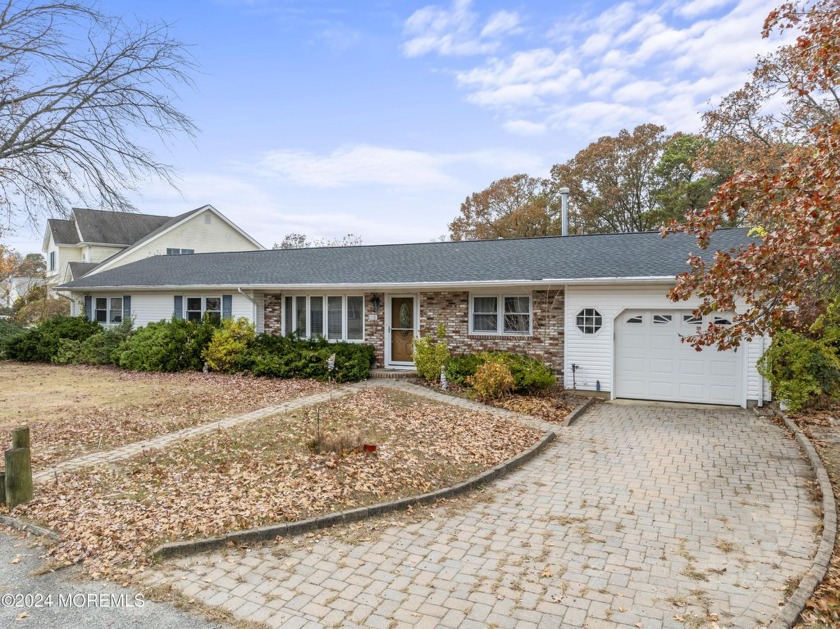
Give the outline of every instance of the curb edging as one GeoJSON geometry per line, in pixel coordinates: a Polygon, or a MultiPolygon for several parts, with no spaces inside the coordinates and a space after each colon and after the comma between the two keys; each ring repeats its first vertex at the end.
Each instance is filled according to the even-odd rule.
{"type": "Polygon", "coordinates": [[[822,495],[823,527],[821,539],[810,570],[805,574],[797,588],[769,626],[772,629],[781,629],[790,627],[798,618],[805,607],[806,603],[822,580],[827,572],[834,549],[837,532],[837,515],[835,498],[829,476],[819,455],[810,441],[801,429],[774,405],[769,405],[770,410],[783,421],[786,426],[794,435],[797,442],[805,452],[817,479],[822,495]]]}
{"type": "Polygon", "coordinates": [[[573,410],[565,419],[563,426],[566,427],[570,427],[594,405],[598,402],[598,399],[594,397],[590,397],[587,401],[573,410]]]}
{"type": "Polygon", "coordinates": [[[60,541],[60,535],[56,532],[50,529],[10,516],[4,515],[0,515],[0,524],[4,524],[16,530],[30,533],[39,536],[46,537],[54,541],[60,541]]]}
{"type": "Polygon", "coordinates": [[[413,506],[431,504],[442,499],[455,497],[503,476],[521,466],[538,455],[555,439],[556,435],[553,431],[547,431],[537,443],[519,454],[467,480],[445,488],[419,495],[388,502],[353,509],[290,523],[267,526],[230,533],[223,536],[177,542],[166,543],[154,549],[151,554],[152,558],[168,558],[189,555],[225,547],[230,543],[236,543],[271,540],[280,537],[288,537],[341,524],[360,521],[371,517],[406,509],[413,506]]]}

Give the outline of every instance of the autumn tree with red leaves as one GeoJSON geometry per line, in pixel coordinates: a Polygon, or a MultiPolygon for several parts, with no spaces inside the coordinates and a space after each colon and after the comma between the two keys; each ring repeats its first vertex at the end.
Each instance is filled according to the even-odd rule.
{"type": "Polygon", "coordinates": [[[703,249],[713,244],[713,232],[736,219],[753,227],[754,242],[734,250],[718,252],[709,263],[694,255],[689,261],[691,271],[679,275],[669,297],[678,302],[697,294],[703,300],[697,311],[704,314],[739,309],[730,327],[709,326],[692,339],[696,346],[717,345],[722,348],[738,346],[743,340],[784,328],[807,332],[832,301],[840,296],[840,78],[840,0],[804,0],[785,3],[765,19],[763,37],[791,29],[798,34],[795,42],[781,47],[773,54],[759,59],[747,85],[723,99],[719,107],[705,116],[706,132],[717,148],[726,147],[738,167],[734,175],[722,185],[706,209],[689,216],[683,224],[671,224],[664,233],[683,232],[694,234],[703,249]],[[771,108],[783,95],[785,106],[776,112],[771,108]]]}

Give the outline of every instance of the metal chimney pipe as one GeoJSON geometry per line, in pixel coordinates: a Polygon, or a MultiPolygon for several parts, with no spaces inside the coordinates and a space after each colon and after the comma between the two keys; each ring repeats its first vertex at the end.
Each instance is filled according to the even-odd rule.
{"type": "Polygon", "coordinates": [[[568,187],[562,187],[559,191],[561,198],[561,211],[562,221],[561,236],[568,236],[568,207],[569,193],[570,191],[568,187]]]}

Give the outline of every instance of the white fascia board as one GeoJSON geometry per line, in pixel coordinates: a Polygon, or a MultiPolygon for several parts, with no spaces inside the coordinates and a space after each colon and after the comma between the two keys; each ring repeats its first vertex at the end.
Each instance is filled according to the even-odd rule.
{"type": "Polygon", "coordinates": [[[377,291],[453,289],[466,289],[489,287],[520,286],[538,288],[566,285],[572,286],[581,285],[646,284],[674,283],[674,276],[655,276],[653,277],[628,277],[571,279],[519,280],[514,279],[504,280],[460,282],[369,283],[269,284],[227,284],[163,285],[127,285],[67,288],[62,290],[77,292],[94,292],[120,290],[159,291],[188,291],[230,289],[234,290],[243,289],[261,291],[293,291],[297,292],[335,290],[339,291],[360,290],[371,292],[377,291]]]}

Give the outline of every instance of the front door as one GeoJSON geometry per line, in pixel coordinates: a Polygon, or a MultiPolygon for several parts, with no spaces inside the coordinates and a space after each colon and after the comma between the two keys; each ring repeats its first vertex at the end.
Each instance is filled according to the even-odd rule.
{"type": "Polygon", "coordinates": [[[390,336],[390,361],[396,363],[413,363],[413,347],[412,342],[415,335],[414,297],[390,297],[390,320],[389,324],[390,336]]]}

